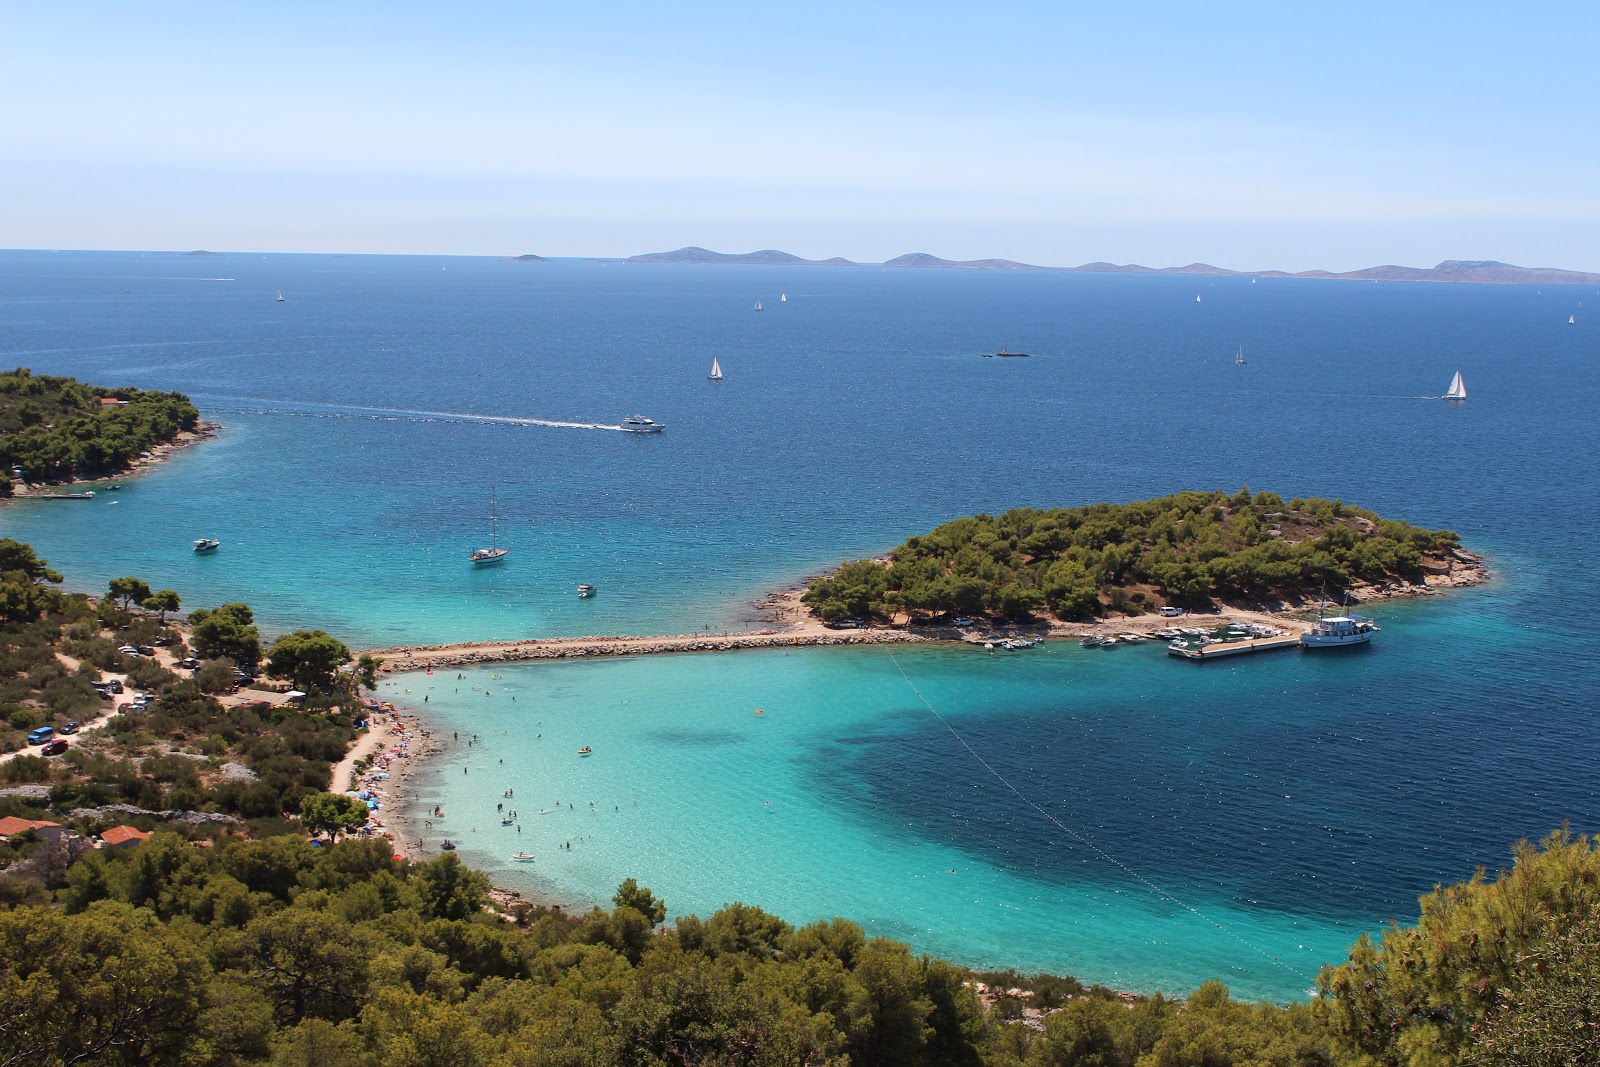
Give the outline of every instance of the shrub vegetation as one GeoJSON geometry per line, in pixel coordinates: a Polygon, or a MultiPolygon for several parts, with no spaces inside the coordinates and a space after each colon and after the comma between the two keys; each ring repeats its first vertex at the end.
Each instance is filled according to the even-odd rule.
{"type": "Polygon", "coordinates": [[[1456,532],[1418,528],[1335,500],[1298,497],[1286,503],[1277,494],[1193,490],[1129,504],[1103,503],[1067,509],[1014,509],[996,517],[982,514],[955,520],[895,547],[886,561],[857,560],[811,583],[802,600],[825,621],[873,615],[958,613],[1020,618],[1042,610],[1060,618],[1100,615],[1111,609],[1136,613],[1160,600],[1196,608],[1214,598],[1285,598],[1320,589],[1343,590],[1356,580],[1377,581],[1417,576],[1427,558],[1441,559],[1460,545],[1456,532]]]}

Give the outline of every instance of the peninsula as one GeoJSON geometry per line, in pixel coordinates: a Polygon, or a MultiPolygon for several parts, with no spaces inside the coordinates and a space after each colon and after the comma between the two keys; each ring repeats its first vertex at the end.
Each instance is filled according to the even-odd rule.
{"type": "Polygon", "coordinates": [[[726,254],[691,246],[672,251],[631,256],[624,262],[711,265],[743,264],[748,265],[868,266],[904,268],[1186,275],[1291,279],[1498,284],[1600,285],[1600,274],[1549,267],[1524,267],[1491,260],[1445,260],[1430,269],[1388,264],[1344,272],[1317,270],[1290,272],[1278,270],[1236,270],[1199,262],[1167,268],[1096,261],[1073,267],[1026,264],[1007,259],[948,260],[923,252],[906,253],[879,264],[861,263],[840,257],[817,260],[807,259],[782,251],[771,249],[742,254],[726,254]]]}
{"type": "Polygon", "coordinates": [[[0,497],[27,494],[30,488],[119,475],[156,461],[172,449],[210,435],[215,428],[201,421],[198,410],[184,394],[91,386],[68,377],[34,375],[27,367],[0,373],[0,497]]]}

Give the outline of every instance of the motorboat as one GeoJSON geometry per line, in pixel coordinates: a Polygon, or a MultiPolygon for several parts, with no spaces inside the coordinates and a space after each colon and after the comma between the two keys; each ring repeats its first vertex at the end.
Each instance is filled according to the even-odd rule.
{"type": "Polygon", "coordinates": [[[197,553],[206,553],[214,551],[220,547],[220,542],[214,539],[206,538],[200,538],[193,541],[193,551],[197,553]]]}
{"type": "Polygon", "coordinates": [[[518,862],[530,862],[536,859],[536,855],[523,852],[519,852],[511,857],[512,860],[518,862]]]}
{"type": "Polygon", "coordinates": [[[597,591],[596,587],[591,584],[584,583],[577,586],[577,594],[579,598],[590,598],[594,596],[597,591]]]}
{"type": "Polygon", "coordinates": [[[620,426],[622,430],[635,433],[659,433],[665,430],[664,425],[655,422],[649,418],[637,415],[633,415],[624,419],[620,426]]]}
{"type": "Polygon", "coordinates": [[[585,757],[591,755],[593,750],[590,746],[586,746],[579,749],[577,753],[580,757],[585,757]]]}

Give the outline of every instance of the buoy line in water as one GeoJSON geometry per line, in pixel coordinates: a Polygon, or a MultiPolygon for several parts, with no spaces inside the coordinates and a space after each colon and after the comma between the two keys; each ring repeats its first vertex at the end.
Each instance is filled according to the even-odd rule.
{"type": "Polygon", "coordinates": [[[210,410],[289,417],[363,419],[381,421],[432,422],[546,427],[622,431],[621,425],[471,413],[322,404],[308,401],[279,402],[254,398],[225,397],[223,404],[207,403],[210,410]],[[228,403],[237,404],[293,405],[263,407],[227,406],[228,403]],[[297,408],[316,408],[322,410],[297,410],[297,408]]]}
{"type": "Polygon", "coordinates": [[[920,691],[892,651],[886,653],[902,678],[918,699],[939,721],[970,756],[1018,799],[1059,830],[1143,886],[1156,896],[1183,910],[1244,946],[1290,974],[1303,979],[1315,986],[1315,978],[1296,968],[1151,881],[1119,860],[1079,832],[1066,825],[1025,794],[975,750],[954,727],[920,691]]]}

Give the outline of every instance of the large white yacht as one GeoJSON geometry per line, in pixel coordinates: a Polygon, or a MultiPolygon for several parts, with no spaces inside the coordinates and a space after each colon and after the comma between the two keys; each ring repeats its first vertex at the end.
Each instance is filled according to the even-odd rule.
{"type": "Polygon", "coordinates": [[[649,418],[637,415],[633,415],[624,419],[620,425],[623,430],[636,433],[660,433],[665,429],[664,425],[655,422],[649,418]]]}
{"type": "Polygon", "coordinates": [[[1367,643],[1379,629],[1371,618],[1356,615],[1323,618],[1316,621],[1310,631],[1301,635],[1300,642],[1303,648],[1339,647],[1367,643]]]}

